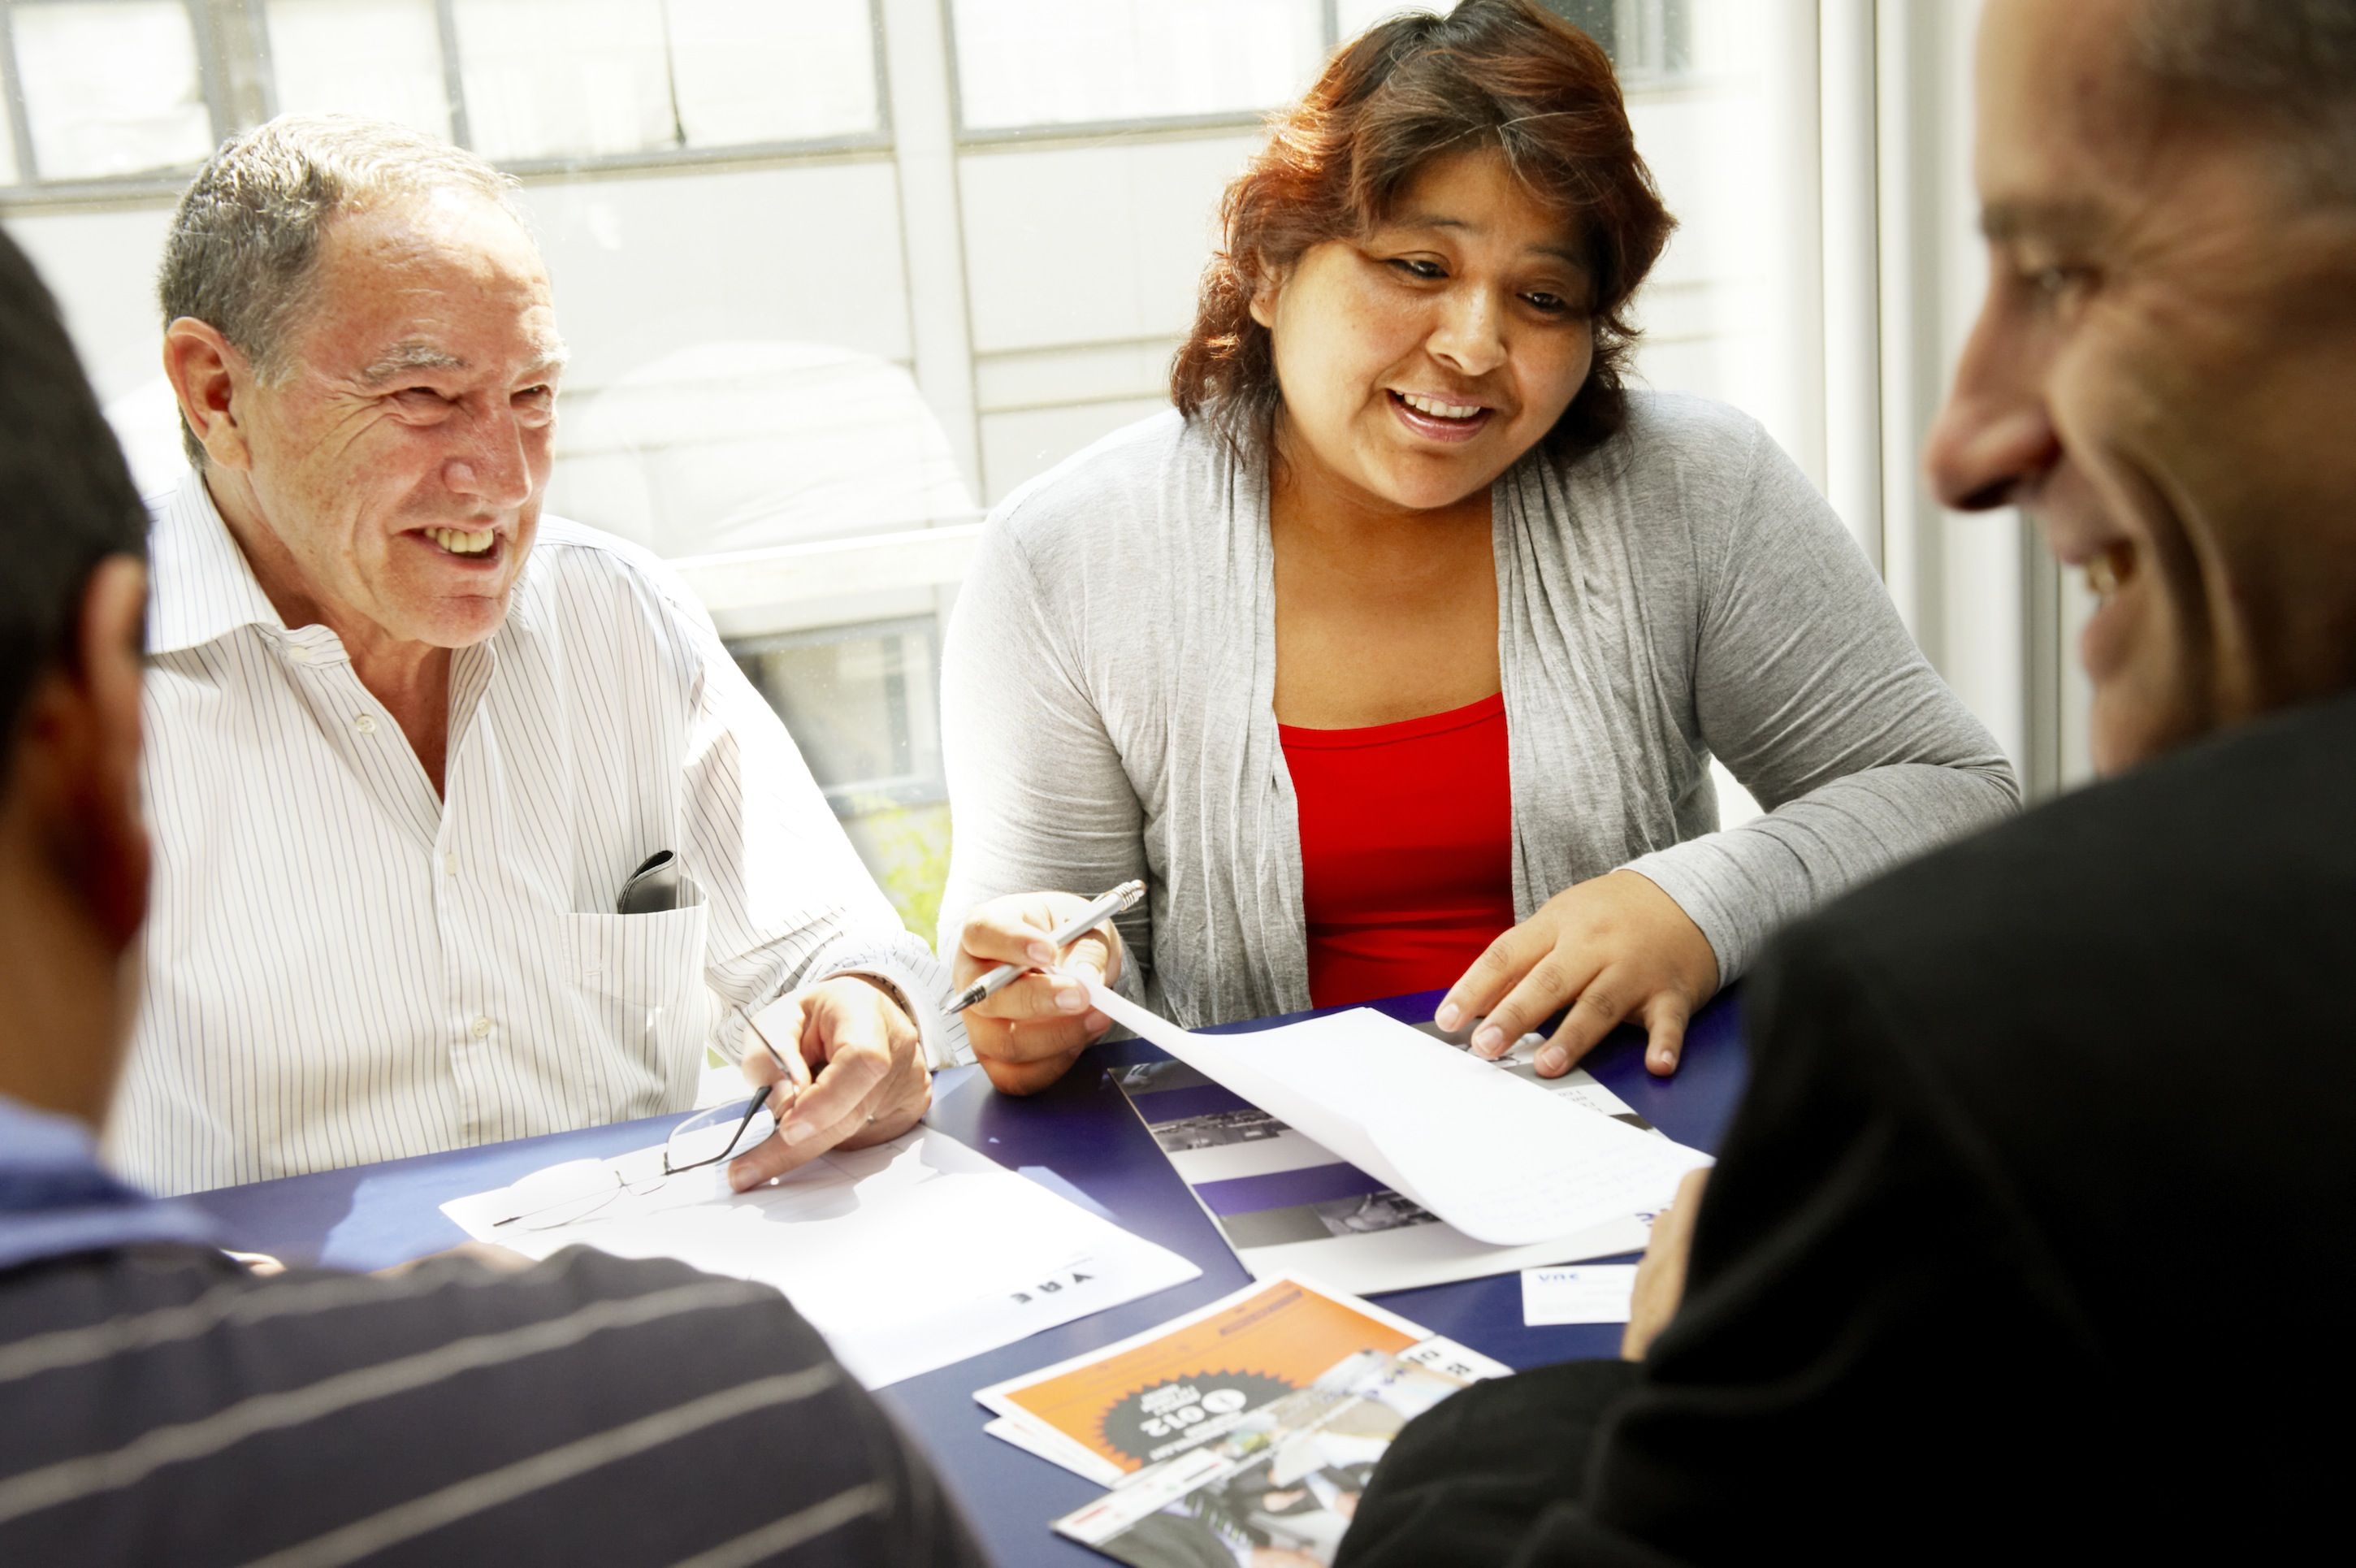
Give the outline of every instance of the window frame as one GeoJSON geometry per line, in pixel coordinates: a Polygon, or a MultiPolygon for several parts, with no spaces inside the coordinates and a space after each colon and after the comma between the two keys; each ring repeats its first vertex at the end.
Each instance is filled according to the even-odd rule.
{"type": "MultiPolygon", "coordinates": [[[[686,169],[893,151],[896,134],[881,0],[865,0],[877,106],[874,129],[827,136],[730,145],[499,161],[501,170],[522,177],[686,169]]],[[[274,65],[269,40],[269,0],[177,0],[190,18],[214,145],[273,116],[277,111],[274,65]]],[[[15,44],[14,12],[26,0],[0,0],[0,84],[16,151],[16,178],[0,187],[0,209],[175,198],[185,188],[198,164],[110,177],[45,180],[39,175],[15,44]]],[[[456,0],[433,0],[453,143],[472,146],[456,31],[456,0]]],[[[136,0],[40,0],[45,4],[99,5],[140,3],[136,0]]]]}
{"type": "MultiPolygon", "coordinates": [[[[149,196],[183,188],[196,164],[113,177],[44,180],[40,177],[16,47],[16,18],[23,0],[0,0],[0,91],[5,96],[16,166],[14,181],[0,186],[0,204],[84,201],[95,197],[149,196]]],[[[177,0],[189,20],[197,54],[198,78],[216,145],[225,137],[221,126],[234,120],[230,70],[210,0],[177,0]]],[[[41,5],[70,5],[91,7],[149,2],[153,0],[40,0],[41,5]]]]}
{"type": "MultiPolygon", "coordinates": [[[[1028,145],[1161,133],[1184,135],[1257,129],[1281,105],[1205,114],[1119,117],[1081,122],[1044,121],[1010,126],[975,127],[967,124],[955,0],[941,0],[943,31],[949,64],[948,86],[955,141],[959,149],[987,150],[1014,144],[1028,145]]],[[[1620,38],[1636,37],[1644,51],[1665,53],[1671,31],[1666,10],[1677,0],[1614,0],[1615,50],[1620,38]]],[[[1687,72],[1669,70],[1660,59],[1646,59],[1632,66],[1620,63],[1615,52],[1615,69],[1625,91],[1657,91],[1679,84],[1687,72]]],[[[1321,59],[1329,60],[1342,43],[1338,0],[1318,0],[1321,59]]]]}

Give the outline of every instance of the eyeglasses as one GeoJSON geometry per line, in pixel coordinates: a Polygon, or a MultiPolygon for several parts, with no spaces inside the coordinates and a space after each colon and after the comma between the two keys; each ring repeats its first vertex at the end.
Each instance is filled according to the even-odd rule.
{"type": "Polygon", "coordinates": [[[741,1148],[756,1147],[776,1131],[775,1118],[766,1109],[776,1085],[764,1085],[751,1098],[740,1115],[731,1106],[713,1107],[689,1118],[673,1129],[664,1147],[663,1172],[668,1176],[725,1161],[741,1148]]]}
{"type": "Polygon", "coordinates": [[[601,1160],[573,1162],[537,1172],[510,1187],[510,1194],[530,1206],[493,1223],[493,1228],[518,1226],[530,1231],[553,1229],[584,1220],[625,1196],[642,1197],[660,1189],[670,1177],[725,1161],[742,1150],[756,1147],[776,1132],[776,1121],[766,1109],[774,1085],[759,1089],[744,1106],[726,1104],[698,1112],[674,1126],[664,1145],[659,1170],[634,1179],[601,1160]]]}

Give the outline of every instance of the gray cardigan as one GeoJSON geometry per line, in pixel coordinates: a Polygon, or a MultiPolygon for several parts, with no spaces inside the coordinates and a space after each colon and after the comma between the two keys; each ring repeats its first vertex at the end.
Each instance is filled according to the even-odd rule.
{"type": "MultiPolygon", "coordinates": [[[[1725,981],[1740,976],[1773,929],[1847,886],[2016,808],[2016,779],[1992,738],[1944,685],[1911,641],[1880,583],[1809,481],[1750,417],[1694,397],[1634,393],[1623,435],[1576,464],[1529,455],[1492,489],[1502,677],[1507,715],[1516,918],[1574,883],[1629,865],[1665,888],[1708,937],[1725,981]],[[1721,832],[1708,765],[1717,754],[1767,812],[1721,832]]],[[[1273,569],[1262,467],[1235,460],[1209,430],[1170,413],[1114,434],[1022,488],[996,509],[947,635],[942,714],[955,841],[940,928],[946,954],[973,905],[1005,893],[1045,887],[1092,896],[1134,875],[1149,878],[1148,903],[1120,923],[1132,963],[1121,987],[1191,1026],[1310,1007],[1297,809],[1274,718],[1273,569]]]]}

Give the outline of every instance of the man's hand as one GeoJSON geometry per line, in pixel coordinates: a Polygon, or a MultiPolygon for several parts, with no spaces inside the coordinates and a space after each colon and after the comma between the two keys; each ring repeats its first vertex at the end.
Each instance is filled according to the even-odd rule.
{"type": "Polygon", "coordinates": [[[1673,1206],[1656,1216],[1646,1252],[1638,1268],[1632,1294],[1631,1317],[1623,1335],[1622,1359],[1635,1362],[1644,1359],[1655,1338],[1674,1316],[1682,1300],[1695,1223],[1709,1172],[1707,1166],[1689,1172],[1682,1181],[1673,1206]]]}
{"type": "Polygon", "coordinates": [[[1035,1093],[1062,1077],[1083,1048],[1109,1028],[1110,1018],[1090,1005],[1081,974],[1110,986],[1122,969],[1122,944],[1110,921],[1085,934],[1059,953],[1049,940],[1053,931],[1086,908],[1089,900],[1070,893],[1041,892],[1001,897],[979,907],[967,917],[954,961],[954,984],[959,991],[1003,961],[1061,971],[1058,974],[1028,973],[964,1011],[969,1036],[980,1065],[999,1090],[1017,1094],[1035,1093]]]}
{"type": "Polygon", "coordinates": [[[777,1119],[776,1133],[729,1164],[731,1187],[741,1192],[792,1170],[835,1147],[859,1148],[896,1137],[916,1124],[930,1105],[930,1079],[917,1027],[885,988],[861,976],[843,975],[797,991],[762,1012],[763,1030],[749,1040],[741,1063],[748,1081],[776,1086],[768,1107],[777,1119]]]}
{"type": "Polygon", "coordinates": [[[1649,1034],[1646,1066],[1658,1076],[1675,1071],[1688,1016],[1716,992],[1719,980],[1716,955],[1704,934],[1668,894],[1639,873],[1623,870],[1574,886],[1553,897],[1532,917],[1497,938],[1451,990],[1435,1015],[1440,1028],[1452,1029],[1486,1014],[1470,1046],[1475,1054],[1494,1059],[1567,1002],[1571,1010],[1535,1061],[1541,1076],[1560,1076],[1624,1019],[1640,1017],[1649,1034]]]}

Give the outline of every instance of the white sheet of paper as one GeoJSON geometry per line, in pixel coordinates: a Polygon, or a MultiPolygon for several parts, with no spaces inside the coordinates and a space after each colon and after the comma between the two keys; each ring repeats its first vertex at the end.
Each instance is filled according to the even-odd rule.
{"type": "Polygon", "coordinates": [[[1071,1471],[1103,1487],[1116,1487],[1128,1478],[1130,1473],[1055,1433],[1015,1417],[1000,1415],[983,1423],[984,1433],[1030,1454],[1071,1471]]]}
{"type": "Polygon", "coordinates": [[[1188,1032],[1093,982],[1087,987],[1095,1006],[1141,1036],[1383,1182],[1477,1240],[1507,1247],[1547,1241],[1668,1205],[1680,1177],[1709,1156],[1571,1104],[1371,1009],[1357,1009],[1245,1035],[1217,1036],[1188,1032]]]}
{"type": "MultiPolygon", "coordinates": [[[[572,1223],[535,1230],[496,1222],[547,1198],[549,1172],[519,1185],[451,1201],[442,1210],[474,1237],[541,1258],[576,1243],[626,1257],[669,1257],[714,1273],[767,1283],[784,1292],[865,1387],[879,1388],[1198,1276],[1200,1270],[1186,1259],[1125,1231],[942,1133],[925,1127],[884,1145],[828,1155],[777,1182],[742,1196],[730,1192],[718,1165],[670,1179],[572,1223]]],[[[659,1145],[606,1160],[571,1163],[641,1181],[659,1169],[659,1145]]]]}
{"type": "Polygon", "coordinates": [[[1599,1264],[1528,1269],[1522,1275],[1524,1317],[1527,1326],[1593,1324],[1618,1324],[1629,1322],[1636,1264],[1599,1264]]]}
{"type": "Polygon", "coordinates": [[[1444,1224],[1423,1224],[1381,1232],[1248,1249],[1237,1253],[1247,1270],[1261,1280],[1290,1272],[1315,1271],[1337,1287],[1365,1295],[1515,1273],[1522,1269],[1642,1251],[1649,1234],[1642,1219],[1633,1216],[1587,1230],[1530,1246],[1502,1248],[1480,1242],[1444,1224]]]}

